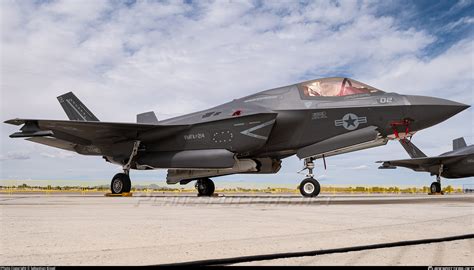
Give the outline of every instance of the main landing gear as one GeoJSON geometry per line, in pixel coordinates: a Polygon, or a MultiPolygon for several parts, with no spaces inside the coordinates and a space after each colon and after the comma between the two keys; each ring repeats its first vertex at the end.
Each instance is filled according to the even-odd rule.
{"type": "Polygon", "coordinates": [[[131,181],[128,174],[126,173],[117,173],[113,178],[111,182],[111,190],[112,194],[117,194],[126,193],[130,192],[131,188],[131,181]]]}
{"type": "Polygon", "coordinates": [[[305,169],[309,169],[308,170],[307,178],[302,181],[299,186],[300,192],[304,197],[317,197],[320,192],[320,186],[319,182],[315,179],[314,178],[313,171],[314,167],[313,158],[308,158],[304,160],[305,166],[304,170],[305,169]]]}
{"type": "Polygon", "coordinates": [[[111,184],[111,190],[112,194],[116,194],[129,193],[131,190],[131,181],[129,175],[132,159],[137,155],[139,144],[140,146],[140,141],[135,141],[134,144],[131,155],[130,156],[127,163],[123,166],[123,169],[124,173],[119,173],[115,175],[112,179],[111,184]]]}
{"type": "Polygon", "coordinates": [[[211,179],[207,178],[200,178],[202,179],[198,179],[195,186],[198,192],[198,196],[211,196],[214,194],[215,188],[214,182],[211,179]]]}
{"type": "Polygon", "coordinates": [[[436,179],[437,181],[432,183],[430,187],[431,194],[438,194],[442,193],[441,182],[441,175],[443,172],[443,164],[441,164],[439,170],[438,174],[436,175],[436,179]]]}

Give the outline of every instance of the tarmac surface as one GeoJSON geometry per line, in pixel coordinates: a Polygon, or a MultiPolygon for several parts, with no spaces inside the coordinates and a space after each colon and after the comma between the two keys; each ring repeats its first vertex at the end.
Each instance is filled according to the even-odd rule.
{"type": "MultiPolygon", "coordinates": [[[[341,195],[323,194],[313,199],[302,198],[297,194],[226,194],[215,197],[197,197],[193,194],[157,193],[137,193],[132,197],[106,197],[100,193],[12,193],[0,193],[0,265],[152,265],[244,256],[329,249],[410,240],[446,237],[474,233],[474,195],[341,195]]],[[[474,265],[474,239],[333,254],[240,263],[236,265],[474,265]]]]}

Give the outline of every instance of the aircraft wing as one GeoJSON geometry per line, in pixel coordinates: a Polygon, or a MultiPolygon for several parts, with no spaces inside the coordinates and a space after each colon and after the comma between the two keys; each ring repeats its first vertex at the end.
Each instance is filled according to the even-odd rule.
{"type": "MultiPolygon", "coordinates": [[[[57,143],[68,148],[70,143],[83,145],[100,144],[102,143],[111,144],[124,141],[137,139],[140,133],[153,130],[156,130],[155,139],[169,136],[181,130],[188,128],[188,125],[164,125],[137,123],[124,123],[104,122],[82,121],[52,120],[28,119],[11,119],[4,123],[15,125],[23,125],[20,132],[13,133],[9,137],[16,138],[29,138],[30,141],[46,144],[52,146],[57,143]],[[58,139],[65,142],[60,144],[58,139]],[[55,141],[50,139],[55,137],[55,141]]],[[[60,148],[62,147],[54,146],[60,148]]]]}
{"type": "Polygon", "coordinates": [[[434,165],[450,163],[455,162],[460,159],[464,158],[464,155],[455,155],[451,156],[445,156],[427,157],[407,159],[400,160],[380,161],[376,161],[383,164],[378,169],[392,169],[398,167],[404,167],[409,168],[415,170],[421,168],[426,168],[430,167],[434,165]]]}
{"type": "MultiPolygon", "coordinates": [[[[11,138],[25,138],[30,141],[66,150],[74,151],[82,154],[103,155],[112,155],[121,149],[120,144],[126,145],[125,148],[133,147],[133,141],[138,140],[142,142],[156,141],[168,138],[175,135],[180,132],[193,128],[192,124],[172,124],[148,123],[127,123],[105,122],[82,120],[52,120],[30,119],[12,119],[5,121],[5,123],[18,126],[23,125],[19,131],[10,135],[11,138]]],[[[269,134],[274,123],[275,114],[265,113],[254,114],[214,121],[216,122],[233,120],[229,123],[245,121],[267,121],[267,122],[243,131],[242,134],[246,135],[250,140],[247,145],[257,148],[265,143],[268,138],[269,134]]],[[[215,122],[209,122],[203,127],[215,125],[215,122]]]]}

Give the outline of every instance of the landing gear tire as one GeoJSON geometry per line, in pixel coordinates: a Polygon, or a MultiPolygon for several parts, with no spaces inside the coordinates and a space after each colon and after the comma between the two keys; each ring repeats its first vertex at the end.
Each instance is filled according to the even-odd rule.
{"type": "Polygon", "coordinates": [[[320,185],[318,181],[313,178],[306,178],[301,182],[299,187],[300,191],[301,194],[305,197],[317,197],[320,192],[320,185]]]}
{"type": "Polygon", "coordinates": [[[118,194],[130,192],[131,188],[131,183],[130,179],[128,175],[124,173],[117,173],[113,178],[111,182],[111,192],[114,194],[118,194]]]}
{"type": "Polygon", "coordinates": [[[441,193],[441,184],[438,182],[433,182],[430,187],[430,190],[432,194],[439,193],[441,193]]]}
{"type": "Polygon", "coordinates": [[[196,188],[198,191],[198,196],[211,196],[213,195],[215,190],[215,186],[212,180],[208,178],[204,178],[197,180],[196,187],[196,188]]]}

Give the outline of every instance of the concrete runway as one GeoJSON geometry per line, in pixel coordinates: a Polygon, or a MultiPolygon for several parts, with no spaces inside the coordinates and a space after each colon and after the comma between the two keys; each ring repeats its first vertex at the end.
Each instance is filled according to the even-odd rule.
{"type": "MultiPolygon", "coordinates": [[[[99,193],[82,194],[62,193],[45,194],[38,193],[4,194],[0,195],[0,265],[149,265],[254,255],[317,250],[429,238],[435,238],[474,233],[474,195],[339,195],[321,194],[317,199],[305,199],[296,194],[229,194],[211,198],[197,197],[192,194],[136,194],[132,197],[105,197],[99,193]]],[[[474,265],[474,239],[441,243],[324,255],[243,263],[237,265],[474,265]]]]}

